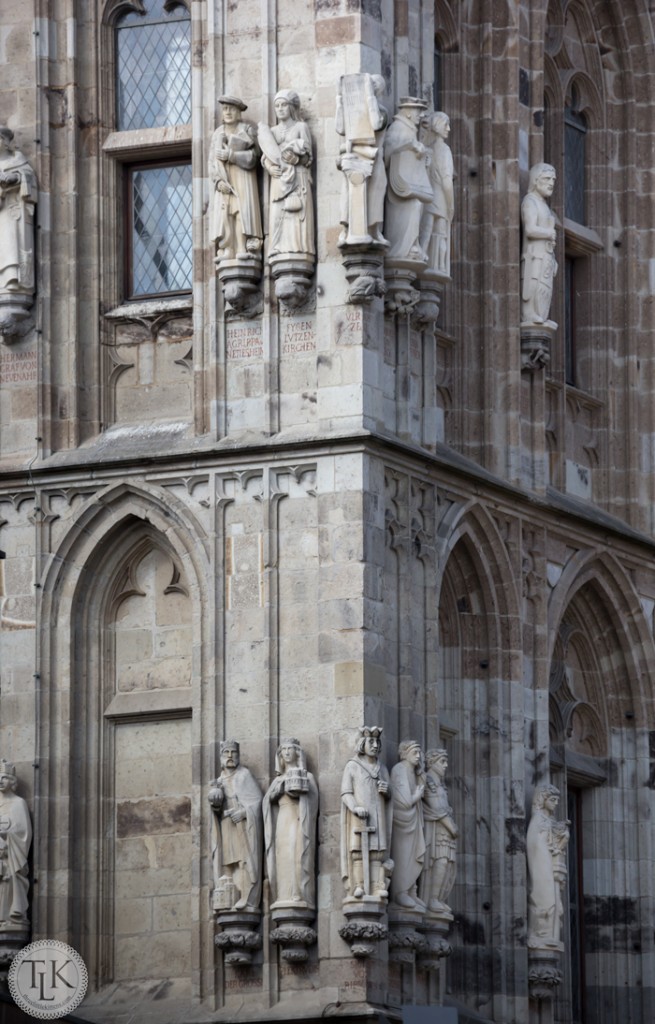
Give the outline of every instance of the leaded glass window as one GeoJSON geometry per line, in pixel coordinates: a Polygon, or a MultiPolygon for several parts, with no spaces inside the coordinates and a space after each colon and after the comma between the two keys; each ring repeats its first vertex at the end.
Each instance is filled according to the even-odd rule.
{"type": "Polygon", "coordinates": [[[565,108],[565,216],[580,224],[585,224],[585,190],[586,136],[587,126],[585,116],[576,109],[575,97],[573,104],[565,108]]]}
{"type": "Polygon", "coordinates": [[[164,294],[191,290],[192,284],[192,176],[190,163],[168,165],[131,167],[128,172],[129,220],[128,230],[130,238],[128,269],[128,290],[131,297],[164,294]]]}
{"type": "Polygon", "coordinates": [[[189,123],[191,119],[190,55],[191,51],[191,24],[187,7],[175,0],[144,0],[145,13],[129,12],[119,19],[116,26],[117,96],[117,128],[121,131],[189,123]]]}

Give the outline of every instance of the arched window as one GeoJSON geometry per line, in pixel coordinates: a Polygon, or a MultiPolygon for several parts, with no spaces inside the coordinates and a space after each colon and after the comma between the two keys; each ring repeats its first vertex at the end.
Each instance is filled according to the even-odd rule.
{"type": "Polygon", "coordinates": [[[114,131],[105,145],[105,151],[122,165],[122,174],[117,175],[116,190],[122,197],[123,218],[122,287],[119,301],[176,296],[192,290],[192,180],[190,152],[191,90],[191,22],[188,7],[182,0],[131,0],[118,6],[113,28],[114,107],[114,131]]]}
{"type": "Polygon", "coordinates": [[[191,52],[190,16],[183,3],[167,0],[145,0],[143,12],[129,11],[121,16],[116,23],[116,81],[117,127],[120,131],[189,123],[191,119],[190,58],[191,52]]]}
{"type": "Polygon", "coordinates": [[[579,224],[586,224],[586,205],[585,201],[586,179],[586,144],[587,120],[580,108],[580,100],[578,89],[573,86],[571,102],[565,108],[564,124],[565,214],[567,218],[579,224]]]}

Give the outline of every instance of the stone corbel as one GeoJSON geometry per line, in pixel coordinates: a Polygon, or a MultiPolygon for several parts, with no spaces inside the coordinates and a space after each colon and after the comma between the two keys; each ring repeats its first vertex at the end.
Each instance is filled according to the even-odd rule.
{"type": "Polygon", "coordinates": [[[317,943],[317,933],[311,926],[314,921],[316,911],[312,908],[284,908],[280,907],[272,909],[272,918],[275,926],[270,933],[270,939],[273,944],[280,946],[282,958],[288,963],[303,963],[308,960],[310,947],[317,943]]]}
{"type": "Polygon", "coordinates": [[[242,317],[248,319],[252,318],[262,312],[263,305],[259,284],[262,272],[261,257],[243,258],[230,259],[216,259],[217,275],[222,285],[226,316],[242,317]]]}
{"type": "Polygon", "coordinates": [[[531,372],[542,369],[549,365],[550,361],[551,346],[557,326],[552,320],[539,325],[522,324],[520,333],[521,339],[521,369],[531,372]]]}
{"type": "Polygon", "coordinates": [[[32,314],[33,296],[25,295],[19,293],[15,295],[0,295],[0,337],[7,345],[20,340],[34,328],[34,320],[32,314]]]}
{"type": "Polygon", "coordinates": [[[411,964],[415,962],[417,953],[423,948],[424,941],[418,930],[422,924],[424,917],[423,913],[417,910],[403,909],[392,905],[389,909],[389,959],[393,962],[411,964]]]}
{"type": "Polygon", "coordinates": [[[531,999],[538,1002],[554,998],[556,988],[562,983],[562,973],[559,967],[560,952],[550,949],[532,949],[528,948],[528,972],[529,994],[531,999]]]}
{"type": "Polygon", "coordinates": [[[439,317],[444,286],[450,279],[447,275],[441,274],[437,271],[428,268],[422,274],[419,285],[421,295],[412,312],[412,323],[418,330],[435,328],[439,317]]]}
{"type": "Polygon", "coordinates": [[[375,955],[379,943],[388,939],[388,930],[386,920],[386,902],[374,897],[365,896],[361,899],[344,901],[343,912],[347,919],[347,923],[338,930],[342,939],[350,945],[351,952],[354,957],[360,959],[365,959],[375,955]]]}
{"type": "Polygon", "coordinates": [[[216,920],[221,930],[215,936],[215,944],[223,953],[225,964],[240,966],[247,966],[252,964],[254,955],[262,948],[262,939],[259,930],[259,925],[261,916],[259,911],[235,910],[217,910],[216,915],[216,920]]]}
{"type": "Polygon", "coordinates": [[[295,311],[304,305],[308,298],[315,265],[315,258],[309,255],[281,253],[268,257],[272,276],[275,282],[275,296],[282,306],[295,311]]]}

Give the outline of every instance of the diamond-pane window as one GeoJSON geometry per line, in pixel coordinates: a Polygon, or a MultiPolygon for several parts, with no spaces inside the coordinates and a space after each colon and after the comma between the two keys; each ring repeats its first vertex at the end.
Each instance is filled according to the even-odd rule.
{"type": "Polygon", "coordinates": [[[142,15],[131,11],[118,20],[116,31],[117,87],[117,130],[158,127],[189,123],[191,119],[190,55],[191,47],[190,18],[185,5],[165,3],[161,0],[150,0],[145,4],[146,12],[142,15]]]}
{"type": "Polygon", "coordinates": [[[131,297],[160,294],[192,290],[192,180],[191,165],[186,163],[167,166],[132,167],[127,174],[130,204],[130,270],[128,287],[131,297]]]}

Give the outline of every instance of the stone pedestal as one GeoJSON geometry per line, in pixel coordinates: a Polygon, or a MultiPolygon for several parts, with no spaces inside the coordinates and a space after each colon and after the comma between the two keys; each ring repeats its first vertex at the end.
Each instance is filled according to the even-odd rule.
{"type": "Polygon", "coordinates": [[[448,276],[429,269],[422,274],[420,281],[420,298],[412,312],[412,319],[414,326],[418,329],[433,329],[436,325],[439,316],[442,296],[445,284],[450,280],[448,276]]]}
{"type": "Polygon", "coordinates": [[[352,956],[359,958],[367,958],[374,955],[379,942],[385,941],[388,937],[387,916],[387,905],[386,900],[381,900],[374,896],[364,896],[360,898],[347,898],[343,904],[343,910],[348,922],[339,929],[339,933],[344,940],[350,944],[352,956]]]}
{"type": "Polygon", "coordinates": [[[385,277],[387,288],[385,307],[388,313],[399,314],[411,314],[421,298],[421,292],[414,286],[418,277],[425,270],[425,264],[419,261],[407,259],[387,258],[385,262],[385,277]]]}
{"type": "Polygon", "coordinates": [[[417,957],[417,966],[426,971],[430,972],[439,970],[443,959],[451,954],[452,948],[447,938],[448,933],[454,917],[449,908],[444,903],[442,911],[427,911],[419,928],[423,942],[417,957]]]}
{"type": "Polygon", "coordinates": [[[370,303],[374,297],[383,297],[386,293],[386,287],[383,268],[384,252],[388,245],[375,242],[363,244],[352,244],[343,242],[339,244],[341,251],[347,279],[349,286],[348,301],[354,304],[361,304],[370,303]]]}
{"type": "Polygon", "coordinates": [[[217,260],[217,275],[222,285],[224,299],[226,307],[226,313],[248,318],[255,316],[261,311],[262,304],[259,287],[262,271],[261,257],[254,256],[250,258],[228,259],[217,260]]]}
{"type": "Polygon", "coordinates": [[[33,296],[17,293],[13,295],[0,295],[0,336],[5,342],[9,343],[22,337],[33,327],[33,321],[31,313],[33,304],[33,296]]]}
{"type": "Polygon", "coordinates": [[[275,281],[275,291],[276,297],[281,304],[291,309],[296,309],[303,305],[307,300],[315,265],[315,257],[301,254],[287,254],[283,253],[269,257],[269,263],[272,275],[275,281]]]}
{"type": "Polygon", "coordinates": [[[230,910],[232,911],[217,911],[216,920],[221,930],[215,935],[215,945],[223,951],[225,964],[245,966],[252,964],[253,956],[262,946],[262,939],[258,930],[261,917],[260,911],[230,910]]]}
{"type": "Polygon", "coordinates": [[[411,910],[391,905],[388,912],[389,924],[389,960],[393,962],[414,964],[417,952],[423,947],[423,940],[419,930],[424,920],[424,913],[419,910],[411,910]]]}
{"type": "Polygon", "coordinates": [[[552,1000],[555,990],[562,980],[562,973],[560,969],[560,949],[553,946],[538,947],[529,945],[528,952],[528,977],[530,998],[537,1002],[548,1000],[552,1000]]]}
{"type": "Polygon", "coordinates": [[[4,923],[0,928],[0,979],[6,979],[6,973],[15,955],[30,942],[30,935],[29,928],[22,926],[13,927],[4,923]]]}
{"type": "Polygon", "coordinates": [[[289,963],[303,963],[307,961],[309,956],[309,947],[315,944],[317,940],[317,933],[311,926],[314,921],[316,911],[312,908],[302,908],[295,905],[286,905],[282,903],[275,903],[270,910],[274,926],[270,933],[271,942],[280,946],[282,958],[289,963]]]}
{"type": "Polygon", "coordinates": [[[522,323],[520,328],[521,344],[521,366],[523,370],[532,371],[542,369],[550,363],[551,344],[557,328],[557,324],[550,320],[538,325],[522,323]]]}

